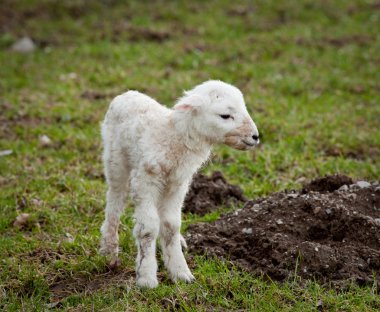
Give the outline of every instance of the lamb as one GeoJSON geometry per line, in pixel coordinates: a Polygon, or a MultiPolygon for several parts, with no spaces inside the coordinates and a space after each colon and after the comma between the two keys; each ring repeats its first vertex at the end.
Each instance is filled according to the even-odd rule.
{"type": "Polygon", "coordinates": [[[184,93],[172,109],[163,106],[147,95],[134,91],[129,91],[116,97],[111,103],[102,126],[102,135],[104,146],[103,158],[108,189],[106,197],[105,220],[101,227],[100,254],[111,256],[112,261],[117,261],[118,251],[118,233],[119,221],[129,192],[134,200],[135,208],[134,216],[135,222],[133,233],[137,244],[136,273],[136,282],[139,287],[155,288],[157,284],[156,240],[159,236],[165,266],[174,282],[180,280],[191,282],[194,278],[186,262],[181,246],[185,243],[180,233],[181,221],[181,207],[193,175],[208,158],[213,144],[223,143],[239,150],[252,150],[259,142],[259,134],[256,126],[247,111],[242,93],[239,89],[222,81],[209,80],[184,93]]]}

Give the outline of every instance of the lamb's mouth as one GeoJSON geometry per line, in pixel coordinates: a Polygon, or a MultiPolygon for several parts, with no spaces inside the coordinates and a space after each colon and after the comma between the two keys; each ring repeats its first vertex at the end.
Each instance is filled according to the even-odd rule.
{"type": "Polygon", "coordinates": [[[256,144],[254,141],[253,143],[245,140],[242,140],[243,143],[249,146],[251,146],[251,147],[256,145],[256,144]]]}

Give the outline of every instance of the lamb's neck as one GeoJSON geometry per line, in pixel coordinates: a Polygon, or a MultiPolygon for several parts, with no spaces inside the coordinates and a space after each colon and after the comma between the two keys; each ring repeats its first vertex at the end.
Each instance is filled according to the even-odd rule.
{"type": "Polygon", "coordinates": [[[208,155],[212,147],[212,143],[204,137],[199,134],[196,130],[192,122],[191,116],[187,116],[179,112],[174,111],[170,117],[169,122],[169,127],[173,130],[173,135],[176,139],[179,144],[183,144],[189,152],[192,152],[201,155],[208,155]]]}

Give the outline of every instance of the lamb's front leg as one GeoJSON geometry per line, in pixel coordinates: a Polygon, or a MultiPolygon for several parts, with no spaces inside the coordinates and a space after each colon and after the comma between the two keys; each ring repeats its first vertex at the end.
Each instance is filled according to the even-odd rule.
{"type": "Polygon", "coordinates": [[[136,222],[133,233],[135,237],[138,251],[136,262],[136,284],[140,287],[154,288],[158,285],[157,276],[156,245],[156,241],[159,230],[159,219],[156,207],[150,198],[142,198],[137,204],[134,217],[136,222]]]}
{"type": "Polygon", "coordinates": [[[181,246],[182,245],[180,232],[181,220],[181,209],[186,192],[188,187],[186,183],[178,189],[173,189],[164,197],[159,209],[160,221],[160,241],[165,265],[173,281],[182,280],[190,282],[194,279],[184,257],[181,246]]]}

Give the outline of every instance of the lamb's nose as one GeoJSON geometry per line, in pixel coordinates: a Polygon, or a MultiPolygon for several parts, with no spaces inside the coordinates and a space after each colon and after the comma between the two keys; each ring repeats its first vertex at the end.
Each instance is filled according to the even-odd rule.
{"type": "Polygon", "coordinates": [[[259,140],[259,136],[258,135],[254,135],[252,136],[253,140],[258,141],[259,140]]]}

